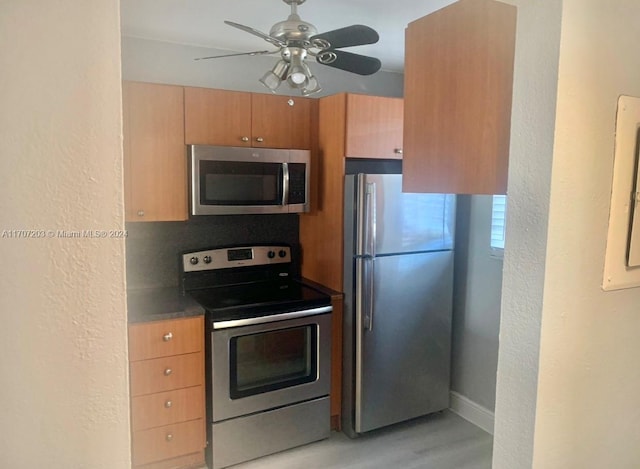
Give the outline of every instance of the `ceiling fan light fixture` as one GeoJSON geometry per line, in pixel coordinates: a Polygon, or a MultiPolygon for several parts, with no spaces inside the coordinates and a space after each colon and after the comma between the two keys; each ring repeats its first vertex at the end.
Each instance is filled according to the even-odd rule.
{"type": "Polygon", "coordinates": [[[322,89],[316,77],[312,73],[309,67],[306,63],[302,63],[303,67],[305,71],[306,76],[308,80],[306,86],[302,88],[301,92],[303,96],[308,96],[312,94],[316,93],[322,90],[322,89]]]}
{"type": "Polygon", "coordinates": [[[296,69],[291,68],[294,70],[290,70],[287,80],[292,87],[299,88],[303,87],[308,83],[308,78],[302,69],[294,68],[296,69]]]}
{"type": "Polygon", "coordinates": [[[259,81],[266,87],[273,92],[279,87],[282,82],[287,76],[289,69],[289,64],[284,60],[279,60],[276,64],[273,69],[265,73],[259,81]]]}
{"type": "Polygon", "coordinates": [[[306,56],[306,50],[295,47],[290,47],[286,54],[289,58],[290,63],[287,77],[287,81],[292,88],[304,88],[308,82],[308,77],[307,72],[304,67],[304,60],[306,56]]]}

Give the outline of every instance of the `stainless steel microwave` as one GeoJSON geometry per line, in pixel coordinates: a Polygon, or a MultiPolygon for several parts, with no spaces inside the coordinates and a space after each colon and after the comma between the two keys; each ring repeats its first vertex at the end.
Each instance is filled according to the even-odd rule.
{"type": "Polygon", "coordinates": [[[310,157],[309,150],[275,149],[190,145],[188,149],[190,164],[190,202],[192,215],[257,214],[290,213],[309,211],[309,196],[308,192],[310,157]]]}

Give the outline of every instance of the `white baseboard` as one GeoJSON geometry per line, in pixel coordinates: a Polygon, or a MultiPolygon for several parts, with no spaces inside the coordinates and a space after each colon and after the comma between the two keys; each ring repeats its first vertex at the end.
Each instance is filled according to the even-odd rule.
{"type": "Polygon", "coordinates": [[[494,422],[495,416],[493,412],[462,395],[454,391],[450,391],[450,410],[489,433],[493,435],[494,431],[494,422]]]}

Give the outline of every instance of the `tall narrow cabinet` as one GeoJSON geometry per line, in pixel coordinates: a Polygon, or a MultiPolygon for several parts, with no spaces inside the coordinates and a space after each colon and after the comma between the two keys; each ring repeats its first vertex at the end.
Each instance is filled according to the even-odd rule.
{"type": "Polygon", "coordinates": [[[187,219],[187,199],[186,180],[187,166],[184,143],[184,101],[183,88],[179,86],[134,82],[123,82],[123,89],[125,211],[127,221],[178,221],[187,219]]]}
{"type": "MultiPolygon", "coordinates": [[[[394,98],[347,94],[343,93],[318,99],[318,157],[312,160],[313,194],[311,212],[300,215],[300,243],[302,247],[302,273],[304,277],[324,285],[338,292],[343,292],[344,198],[344,183],[346,158],[402,159],[402,98],[394,98]]],[[[341,414],[341,385],[342,301],[334,305],[333,322],[334,349],[333,354],[331,414],[333,422],[338,422],[341,414]]]]}

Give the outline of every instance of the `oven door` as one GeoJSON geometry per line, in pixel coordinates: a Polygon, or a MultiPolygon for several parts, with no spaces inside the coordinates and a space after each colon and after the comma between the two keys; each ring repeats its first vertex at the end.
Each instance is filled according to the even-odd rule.
{"type": "Polygon", "coordinates": [[[214,329],[211,333],[212,367],[211,379],[212,411],[214,423],[220,421],[328,395],[330,387],[331,333],[331,314],[319,314],[268,323],[221,329],[214,329]]]}

